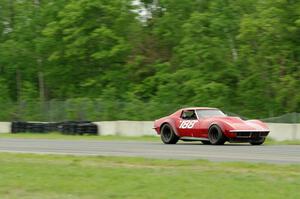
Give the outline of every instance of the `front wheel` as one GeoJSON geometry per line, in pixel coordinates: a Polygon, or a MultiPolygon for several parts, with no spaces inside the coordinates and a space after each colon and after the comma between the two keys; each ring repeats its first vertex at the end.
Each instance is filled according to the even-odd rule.
{"type": "Polygon", "coordinates": [[[212,125],[209,129],[208,136],[210,143],[214,145],[222,145],[226,142],[226,138],[221,129],[218,125],[212,125]]]}
{"type": "Polygon", "coordinates": [[[179,138],[174,132],[172,128],[169,124],[164,124],[161,129],[161,141],[162,139],[163,143],[168,144],[176,144],[178,142],[179,138]]]}
{"type": "Polygon", "coordinates": [[[253,145],[261,145],[265,142],[265,138],[260,139],[262,140],[255,141],[251,141],[250,144],[253,145]]]}

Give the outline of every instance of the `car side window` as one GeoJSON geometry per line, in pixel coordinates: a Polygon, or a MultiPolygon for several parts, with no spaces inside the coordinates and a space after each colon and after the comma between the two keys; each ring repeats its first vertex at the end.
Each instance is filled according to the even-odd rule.
{"type": "Polygon", "coordinates": [[[197,119],[196,115],[194,110],[184,110],[181,115],[181,118],[187,120],[193,120],[197,119]]]}

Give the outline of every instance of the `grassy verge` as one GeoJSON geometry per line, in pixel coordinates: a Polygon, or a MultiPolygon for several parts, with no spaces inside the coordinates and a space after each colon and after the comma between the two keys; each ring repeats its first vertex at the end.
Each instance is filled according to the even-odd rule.
{"type": "Polygon", "coordinates": [[[271,138],[267,138],[266,142],[264,143],[267,145],[300,145],[300,140],[291,140],[277,141],[271,138]]]}
{"type": "Polygon", "coordinates": [[[111,135],[103,136],[83,135],[63,135],[59,133],[48,133],[44,134],[30,133],[22,133],[18,134],[4,133],[5,134],[0,134],[0,138],[18,138],[45,139],[53,139],[72,140],[93,140],[122,141],[160,141],[160,138],[154,135],[152,136],[139,136],[133,137],[129,136],[125,136],[111,135]]]}
{"type": "Polygon", "coordinates": [[[0,153],[0,199],[16,199],[20,198],[25,199],[59,199],[63,198],[78,199],[104,199],[108,198],[137,199],[169,198],[176,199],[195,198],[199,199],[204,198],[220,198],[224,199],[241,198],[246,199],[261,198],[265,199],[270,198],[279,199],[300,198],[300,165],[279,165],[248,163],[216,163],[198,160],[189,161],[163,160],[156,160],[136,158],[98,157],[82,157],[66,156],[44,155],[12,154],[0,153]]]}

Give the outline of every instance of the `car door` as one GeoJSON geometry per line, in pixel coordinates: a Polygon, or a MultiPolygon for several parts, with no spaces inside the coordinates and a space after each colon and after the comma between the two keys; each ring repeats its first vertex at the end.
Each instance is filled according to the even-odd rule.
{"type": "Polygon", "coordinates": [[[196,134],[197,130],[198,129],[194,127],[197,127],[198,120],[196,114],[194,110],[183,110],[180,116],[179,120],[176,121],[177,132],[178,132],[181,137],[193,137],[194,134],[196,134]]]}

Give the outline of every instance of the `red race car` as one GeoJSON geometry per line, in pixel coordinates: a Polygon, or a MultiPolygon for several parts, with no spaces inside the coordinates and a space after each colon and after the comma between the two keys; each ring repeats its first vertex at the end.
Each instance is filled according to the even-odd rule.
{"type": "Polygon", "coordinates": [[[226,141],[233,142],[248,142],[253,145],[260,145],[264,143],[265,139],[270,132],[266,124],[258,120],[243,120],[238,117],[229,117],[220,110],[216,108],[200,107],[194,107],[188,108],[181,109],[170,115],[154,121],[154,128],[161,137],[162,141],[166,144],[176,144],[179,139],[185,141],[194,141],[199,140],[204,144],[223,145],[226,141]]]}

